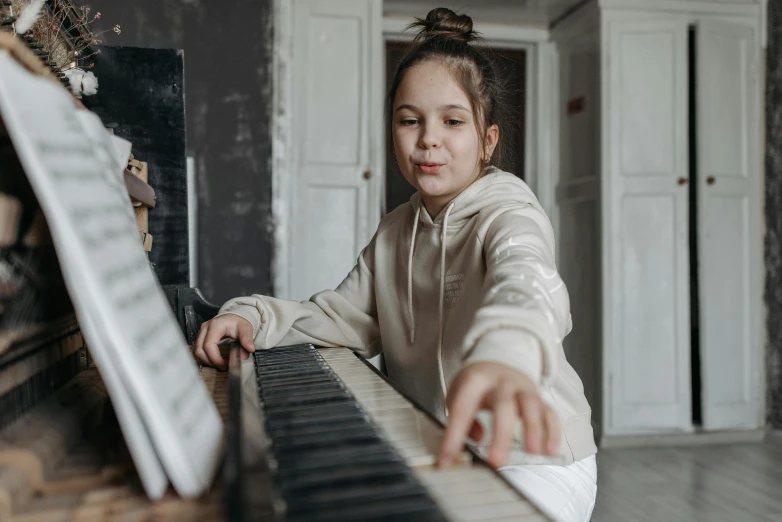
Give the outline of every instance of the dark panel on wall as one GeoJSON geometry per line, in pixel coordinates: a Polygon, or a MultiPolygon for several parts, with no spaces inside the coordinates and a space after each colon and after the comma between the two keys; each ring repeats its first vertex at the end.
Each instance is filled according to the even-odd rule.
{"type": "MultiPolygon", "coordinates": [[[[92,26],[95,31],[110,29],[116,24],[121,25],[121,35],[109,32],[101,37],[106,45],[183,49],[184,55],[187,150],[196,160],[198,191],[198,285],[208,298],[218,303],[237,295],[272,292],[270,270],[272,250],[271,189],[271,146],[270,123],[272,92],[272,1],[268,0],[248,2],[237,0],[139,0],[132,2],[97,0],[88,2],[93,12],[101,12],[101,18],[92,26]]],[[[133,71],[129,70],[128,81],[133,81],[133,71]]]]}
{"type": "Polygon", "coordinates": [[[782,0],[768,0],[768,28],[766,106],[766,156],[765,161],[766,197],[765,202],[766,232],[765,244],[767,325],[768,341],[767,361],[768,397],[768,421],[775,429],[782,429],[782,0]]]}
{"type": "Polygon", "coordinates": [[[185,159],[185,119],[182,51],[177,50],[100,46],[100,53],[91,59],[95,67],[91,69],[100,80],[97,94],[83,97],[84,105],[101,117],[104,124],[117,135],[130,141],[133,145],[132,152],[137,159],[148,163],[149,183],[155,189],[156,207],[149,210],[149,232],[154,240],[150,257],[161,285],[181,285],[189,283],[188,219],[187,208],[187,183],[185,159]],[[132,71],[132,81],[128,81],[127,71],[132,71]]]}

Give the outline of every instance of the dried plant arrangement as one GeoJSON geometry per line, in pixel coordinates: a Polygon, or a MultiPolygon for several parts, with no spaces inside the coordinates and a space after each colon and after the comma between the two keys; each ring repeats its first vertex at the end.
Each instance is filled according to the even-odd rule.
{"type": "Polygon", "coordinates": [[[89,6],[78,6],[70,0],[0,0],[0,30],[17,34],[61,80],[78,97],[91,95],[97,93],[98,81],[91,69],[93,65],[89,59],[100,52],[93,47],[103,42],[100,37],[109,32],[121,34],[121,27],[116,25],[109,29],[94,33],[90,25],[101,18],[101,12],[92,13],[89,6]]]}

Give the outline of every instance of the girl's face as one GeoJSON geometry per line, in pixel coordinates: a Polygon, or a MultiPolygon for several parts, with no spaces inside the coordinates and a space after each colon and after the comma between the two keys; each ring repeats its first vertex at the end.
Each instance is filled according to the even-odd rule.
{"type": "Polygon", "coordinates": [[[424,204],[431,217],[435,217],[449,202],[481,176],[481,159],[491,155],[497,142],[498,128],[494,124],[488,131],[485,141],[479,138],[471,105],[467,96],[446,67],[432,60],[417,64],[406,71],[397,91],[393,105],[392,134],[396,159],[404,176],[422,195],[424,204]]]}

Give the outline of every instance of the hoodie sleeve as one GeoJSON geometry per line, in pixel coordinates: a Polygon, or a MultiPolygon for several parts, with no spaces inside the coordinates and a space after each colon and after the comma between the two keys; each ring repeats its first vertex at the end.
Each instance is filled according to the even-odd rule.
{"type": "Polygon", "coordinates": [[[320,346],[341,346],[353,349],[366,358],[379,354],[379,327],[377,317],[373,278],[374,239],[360,254],[356,265],[342,283],[334,290],[324,291],[314,295],[309,301],[302,302],[283,300],[261,295],[234,298],[224,304],[217,315],[234,314],[247,319],[253,326],[254,345],[259,349],[295,344],[310,343],[320,346]]]}
{"type": "Polygon", "coordinates": [[[532,204],[500,211],[488,227],[483,246],[487,269],[483,290],[483,299],[465,339],[464,363],[488,361],[506,364],[528,375],[538,384],[545,384],[555,375],[558,347],[571,328],[569,295],[555,265],[553,230],[546,215],[532,204]]]}

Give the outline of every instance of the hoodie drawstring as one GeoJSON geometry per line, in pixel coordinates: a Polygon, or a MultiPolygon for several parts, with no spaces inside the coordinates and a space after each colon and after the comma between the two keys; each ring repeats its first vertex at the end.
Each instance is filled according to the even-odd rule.
{"type": "Polygon", "coordinates": [[[451,203],[446,210],[443,221],[441,240],[440,279],[439,312],[438,345],[437,358],[440,382],[444,399],[447,392],[443,368],[442,357],[442,350],[444,322],[443,320],[444,306],[445,267],[445,263],[447,240],[447,235],[448,217],[455,203],[451,203]]]}
{"type": "MultiPolygon", "coordinates": [[[[442,359],[443,330],[444,326],[444,309],[445,271],[445,262],[447,247],[447,228],[449,215],[455,204],[451,203],[447,208],[443,220],[441,238],[440,275],[439,312],[437,358],[439,379],[444,398],[447,392],[444,374],[442,359]]],[[[414,249],[421,208],[420,205],[416,210],[409,252],[408,267],[408,310],[410,321],[410,343],[415,344],[415,317],[413,307],[413,274],[412,270],[414,249]]]]}
{"type": "Polygon", "coordinates": [[[415,344],[415,320],[413,308],[413,293],[412,270],[413,257],[416,235],[421,209],[420,204],[416,210],[409,253],[408,268],[408,309],[410,321],[410,343],[415,344]]]}

